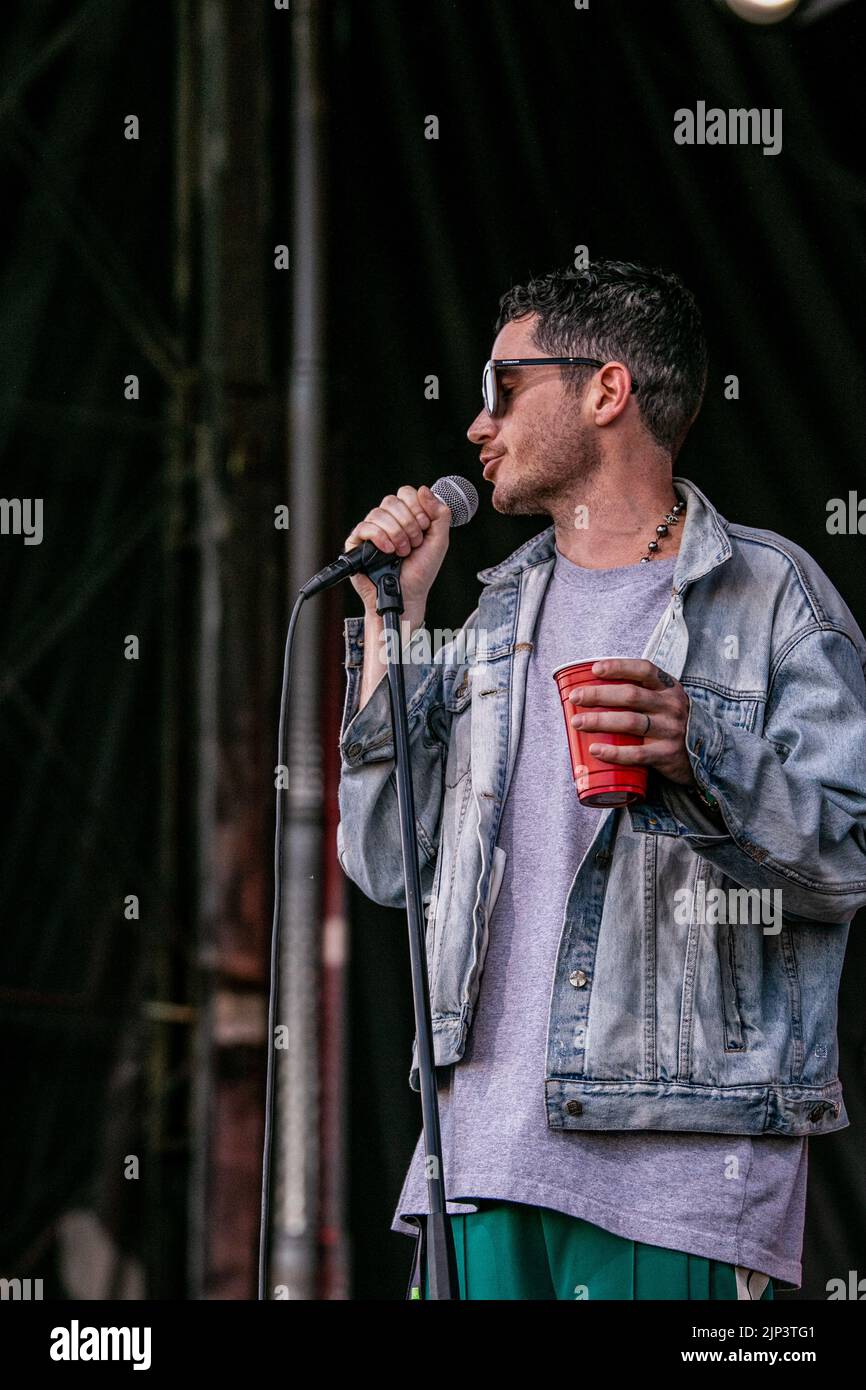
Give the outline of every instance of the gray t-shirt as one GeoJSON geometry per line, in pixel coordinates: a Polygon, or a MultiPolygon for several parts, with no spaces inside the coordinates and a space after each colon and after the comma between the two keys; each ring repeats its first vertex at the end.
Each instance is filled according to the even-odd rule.
{"type": "MultiPolygon", "coordinates": [[[[806,1193],[807,1141],[799,1138],[654,1131],[554,1131],[547,1126],[544,1087],[549,1001],[567,896],[602,811],[581,805],[572,781],[564,720],[552,670],[571,660],[640,656],[669,601],[676,555],[612,569],[586,569],[558,554],[537,624],[528,674],[522,734],[497,841],[507,855],[501,889],[491,916],[489,942],[476,1009],[464,1057],[441,1076],[439,1100],[448,1212],[476,1211],[472,1198],[508,1200],[546,1207],[576,1216],[627,1238],[744,1266],[799,1288],[806,1193]]],[[[417,1234],[400,1216],[428,1210],[420,1135],[390,1229],[417,1234]]]]}

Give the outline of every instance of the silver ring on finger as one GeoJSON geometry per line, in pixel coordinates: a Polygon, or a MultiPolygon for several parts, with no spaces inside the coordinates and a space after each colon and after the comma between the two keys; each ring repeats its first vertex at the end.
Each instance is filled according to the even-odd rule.
{"type": "Polygon", "coordinates": [[[646,724],[646,728],[642,737],[646,737],[649,733],[651,725],[651,719],[649,715],[645,713],[646,724]]]}

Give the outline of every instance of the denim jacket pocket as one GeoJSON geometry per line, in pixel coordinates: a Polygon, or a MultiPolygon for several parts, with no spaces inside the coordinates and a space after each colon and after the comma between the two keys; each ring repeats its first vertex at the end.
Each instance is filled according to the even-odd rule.
{"type": "MultiPolygon", "coordinates": [[[[782,956],[788,992],[790,1013],[791,1063],[791,1082],[796,1083],[806,1080],[804,1073],[806,1065],[805,1037],[801,980],[801,968],[797,946],[797,927],[805,923],[805,919],[783,910],[779,946],[782,956]]],[[[830,1079],[826,1062],[832,1050],[825,1045],[821,1053],[812,1050],[814,1075],[808,1079],[813,1083],[820,1077],[823,1082],[830,1079]]],[[[808,923],[809,929],[819,932],[825,929],[820,924],[808,923]]],[[[837,1057],[831,1070],[835,1070],[837,1057]]],[[[834,1053],[836,1047],[834,1036],[834,1053]]]]}
{"type": "MultiPolygon", "coordinates": [[[[456,882],[459,889],[457,867],[462,837],[468,820],[472,789],[472,777],[465,773],[456,787],[446,786],[443,805],[439,855],[436,872],[435,901],[431,898],[430,920],[435,938],[435,954],[434,963],[436,974],[442,957],[446,923],[448,919],[456,882]]],[[[433,987],[435,976],[431,980],[431,998],[433,987]]]]}
{"type": "Polygon", "coordinates": [[[471,677],[468,669],[464,669],[449,683],[444,696],[444,705],[450,719],[450,732],[444,778],[446,788],[456,787],[469,772],[471,760],[471,730],[472,700],[471,677]]]}
{"type": "Polygon", "coordinates": [[[706,708],[712,716],[736,728],[754,731],[758,717],[758,711],[763,698],[756,692],[738,692],[703,679],[698,675],[683,676],[682,684],[690,699],[706,708]]]}
{"type": "Polygon", "coordinates": [[[736,938],[737,926],[730,923],[718,923],[716,927],[722,1001],[725,1052],[740,1052],[746,1049],[741,1011],[737,972],[737,943],[736,938]]]}
{"type": "Polygon", "coordinates": [[[432,886],[430,899],[426,912],[426,928],[425,937],[428,973],[428,987],[432,999],[433,987],[435,979],[437,936],[441,939],[441,934],[437,930],[437,912],[442,874],[445,856],[440,845],[432,886]]]}

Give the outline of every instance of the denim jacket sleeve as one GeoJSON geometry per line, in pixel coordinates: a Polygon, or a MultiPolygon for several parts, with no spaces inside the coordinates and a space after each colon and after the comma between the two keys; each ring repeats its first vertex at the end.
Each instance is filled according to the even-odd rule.
{"type": "Polygon", "coordinates": [[[704,703],[691,698],[685,741],[696,781],[717,799],[729,834],[683,789],[664,779],[662,795],[669,808],[698,840],[696,850],[740,885],[783,889],[783,913],[811,921],[846,923],[866,901],[866,684],[860,653],[850,636],[840,629],[813,625],[791,640],[770,684],[762,734],[751,732],[715,716],[704,703]]]}
{"type": "MultiPolygon", "coordinates": [[[[383,677],[363,709],[358,709],[363,661],[364,617],[352,617],[345,621],[345,663],[347,686],[340,735],[341,771],[339,789],[340,821],[337,832],[338,855],[345,873],[372,900],[386,907],[405,907],[405,899],[388,679],[383,665],[383,677]]],[[[425,902],[430,896],[438,843],[447,741],[442,695],[442,665],[436,661],[407,660],[403,663],[422,889],[425,902]]]]}

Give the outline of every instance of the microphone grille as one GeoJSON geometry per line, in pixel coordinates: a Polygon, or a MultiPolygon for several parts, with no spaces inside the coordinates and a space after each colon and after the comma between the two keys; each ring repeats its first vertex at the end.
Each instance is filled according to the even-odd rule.
{"type": "Polygon", "coordinates": [[[477,511],[479,500],[476,488],[469,480],[457,475],[451,475],[438,479],[431,490],[437,498],[448,506],[452,514],[451,526],[461,526],[470,521],[477,511]]]}

